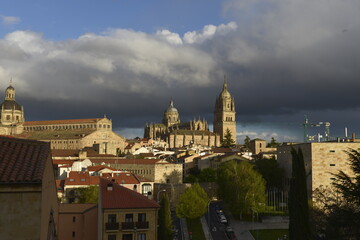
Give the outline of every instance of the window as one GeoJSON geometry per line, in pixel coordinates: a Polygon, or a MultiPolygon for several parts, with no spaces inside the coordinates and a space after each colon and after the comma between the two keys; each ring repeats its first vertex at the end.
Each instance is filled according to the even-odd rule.
{"type": "Polygon", "coordinates": [[[126,214],[125,217],[125,222],[133,222],[133,214],[126,214]]]}
{"type": "Polygon", "coordinates": [[[142,187],[142,194],[147,196],[149,192],[151,192],[152,191],[151,186],[151,184],[143,184],[142,187]]]}
{"type": "Polygon", "coordinates": [[[122,240],[133,240],[133,235],[131,234],[123,234],[122,236],[122,240]]]}
{"type": "Polygon", "coordinates": [[[116,214],[109,214],[108,217],[108,223],[116,223],[116,214]]]}
{"type": "Polygon", "coordinates": [[[139,233],[138,236],[138,240],[146,240],[146,234],[144,233],[139,233]]]}
{"type": "Polygon", "coordinates": [[[6,120],[10,120],[10,115],[6,115],[6,120]]]}
{"type": "Polygon", "coordinates": [[[335,152],[335,150],[330,150],[330,152],[335,152]]]}
{"type": "Polygon", "coordinates": [[[73,222],[76,222],[76,218],[77,217],[73,216],[73,222]]]}
{"type": "Polygon", "coordinates": [[[74,179],[70,179],[70,182],[74,182],[74,179]]]}
{"type": "Polygon", "coordinates": [[[330,166],[335,166],[335,164],[330,164],[330,166]]]}
{"type": "Polygon", "coordinates": [[[108,240],[116,240],[116,235],[112,234],[110,235],[108,235],[108,240]]]}
{"type": "Polygon", "coordinates": [[[138,222],[146,222],[146,213],[139,213],[138,216],[138,222]]]}
{"type": "Polygon", "coordinates": [[[333,177],[331,178],[329,179],[331,180],[335,180],[337,179],[333,177]]]}

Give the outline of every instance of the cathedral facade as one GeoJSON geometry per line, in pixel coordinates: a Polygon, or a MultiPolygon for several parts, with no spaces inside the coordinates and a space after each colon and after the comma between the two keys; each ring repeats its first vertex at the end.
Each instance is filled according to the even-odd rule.
{"type": "Polygon", "coordinates": [[[223,89],[216,101],[214,115],[214,132],[209,131],[208,122],[205,120],[195,119],[189,122],[181,123],[178,110],[174,106],[173,101],[170,101],[168,108],[164,111],[162,123],[156,123],[146,124],[144,131],[144,138],[151,138],[155,140],[162,140],[168,143],[170,148],[181,147],[192,144],[213,147],[219,147],[226,133],[227,129],[229,129],[234,140],[236,140],[235,100],[228,91],[226,81],[224,81],[223,89]]]}
{"type": "Polygon", "coordinates": [[[226,79],[223,85],[223,89],[216,100],[215,106],[213,128],[215,133],[219,135],[222,142],[228,129],[231,134],[234,141],[236,142],[236,121],[235,102],[234,97],[232,97],[228,90],[226,79]]]}
{"type": "Polygon", "coordinates": [[[194,144],[196,145],[211,146],[220,146],[220,140],[219,136],[209,131],[208,124],[206,120],[195,119],[189,122],[181,123],[178,110],[174,106],[172,99],[168,107],[164,112],[162,123],[156,123],[146,124],[144,131],[144,138],[151,138],[155,140],[162,140],[168,143],[170,148],[181,147],[194,144]]]}

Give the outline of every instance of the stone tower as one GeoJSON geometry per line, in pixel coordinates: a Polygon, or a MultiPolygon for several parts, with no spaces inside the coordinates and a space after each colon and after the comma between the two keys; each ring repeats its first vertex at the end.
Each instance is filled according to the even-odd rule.
{"type": "Polygon", "coordinates": [[[227,83],[226,79],[224,79],[223,89],[216,100],[214,115],[214,124],[213,122],[214,129],[214,133],[220,135],[220,140],[223,141],[223,139],[226,133],[226,130],[229,129],[232,135],[233,140],[236,142],[236,122],[235,101],[234,99],[231,95],[228,90],[227,83]]]}
{"type": "Polygon", "coordinates": [[[169,106],[164,113],[163,120],[163,124],[167,127],[169,127],[176,124],[179,124],[180,122],[178,110],[174,107],[173,101],[171,99],[169,106]]]}

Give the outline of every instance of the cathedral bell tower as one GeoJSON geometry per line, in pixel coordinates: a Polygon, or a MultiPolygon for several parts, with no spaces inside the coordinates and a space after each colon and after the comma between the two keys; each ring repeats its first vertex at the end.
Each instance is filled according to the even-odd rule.
{"type": "Polygon", "coordinates": [[[223,89],[216,100],[215,107],[213,128],[214,126],[214,133],[220,135],[220,140],[223,141],[225,135],[228,128],[230,131],[233,139],[236,143],[236,121],[235,102],[234,97],[232,97],[228,90],[226,78],[224,80],[223,89]]]}

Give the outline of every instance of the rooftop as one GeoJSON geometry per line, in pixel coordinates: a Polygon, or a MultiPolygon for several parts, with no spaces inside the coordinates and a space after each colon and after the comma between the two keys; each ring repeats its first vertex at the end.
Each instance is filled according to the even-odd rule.
{"type": "Polygon", "coordinates": [[[38,141],[21,139],[4,137],[0,137],[0,183],[41,183],[46,164],[46,161],[50,161],[51,157],[50,151],[50,147],[49,143],[42,142],[38,141]]]}
{"type": "Polygon", "coordinates": [[[124,209],[147,208],[160,208],[160,205],[156,202],[147,198],[147,197],[140,194],[132,190],[126,188],[110,181],[105,179],[101,179],[100,181],[101,195],[102,199],[101,203],[102,205],[101,207],[105,209],[124,209]],[[112,186],[112,190],[108,190],[108,185],[112,186]]]}
{"type": "Polygon", "coordinates": [[[92,123],[96,123],[104,118],[92,118],[90,119],[74,119],[56,120],[37,121],[28,121],[24,123],[24,126],[45,125],[49,125],[68,124],[75,124],[92,123]]]}

